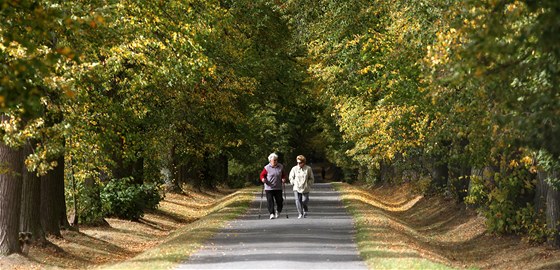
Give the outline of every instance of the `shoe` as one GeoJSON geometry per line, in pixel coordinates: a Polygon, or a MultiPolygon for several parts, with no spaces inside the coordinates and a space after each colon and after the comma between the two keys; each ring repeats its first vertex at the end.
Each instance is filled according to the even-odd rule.
{"type": "Polygon", "coordinates": [[[274,216],[274,218],[278,218],[278,213],[279,215],[278,211],[275,211],[274,216]]]}
{"type": "Polygon", "coordinates": [[[304,218],[308,217],[307,216],[307,212],[304,212],[303,215],[304,218]]]}
{"type": "Polygon", "coordinates": [[[275,219],[275,214],[270,214],[270,219],[275,219]]]}
{"type": "Polygon", "coordinates": [[[299,214],[298,217],[298,219],[301,219],[303,215],[301,214],[299,214]]]}

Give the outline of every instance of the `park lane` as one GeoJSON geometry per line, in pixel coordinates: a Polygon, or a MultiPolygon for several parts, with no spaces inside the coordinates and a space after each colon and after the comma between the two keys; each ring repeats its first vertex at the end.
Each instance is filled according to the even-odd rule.
{"type": "Polygon", "coordinates": [[[262,203],[261,218],[259,219],[259,205],[261,193],[257,194],[248,212],[237,219],[229,222],[221,231],[208,241],[202,248],[175,269],[311,269],[367,269],[366,265],[359,256],[354,239],[355,232],[352,219],[341,202],[339,194],[327,183],[316,183],[310,195],[309,214],[307,218],[298,219],[291,185],[286,185],[287,204],[278,219],[269,220],[266,208],[266,197],[262,203]]]}

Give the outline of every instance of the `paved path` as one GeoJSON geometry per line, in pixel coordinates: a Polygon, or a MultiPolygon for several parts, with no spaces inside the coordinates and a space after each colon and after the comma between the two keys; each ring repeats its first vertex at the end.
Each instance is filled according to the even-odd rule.
{"type": "Polygon", "coordinates": [[[341,203],[338,193],[327,183],[320,183],[315,185],[311,195],[309,207],[310,214],[307,218],[297,219],[291,184],[286,186],[287,204],[278,219],[270,220],[266,208],[266,197],[262,205],[262,216],[258,219],[259,211],[260,192],[256,195],[257,199],[253,202],[250,210],[244,215],[226,225],[222,231],[209,240],[207,244],[176,269],[367,269],[366,265],[359,256],[354,239],[353,221],[341,203]]]}

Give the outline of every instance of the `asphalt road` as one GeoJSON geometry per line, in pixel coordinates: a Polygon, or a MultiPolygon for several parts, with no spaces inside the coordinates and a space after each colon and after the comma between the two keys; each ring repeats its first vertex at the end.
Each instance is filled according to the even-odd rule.
{"type": "Polygon", "coordinates": [[[285,202],[284,210],[277,219],[270,220],[266,208],[266,198],[263,199],[261,216],[259,220],[259,205],[261,193],[256,194],[256,198],[248,212],[237,219],[230,222],[202,248],[175,269],[307,269],[367,269],[366,265],[359,256],[354,239],[355,232],[352,219],[341,203],[338,192],[334,191],[329,183],[319,183],[314,185],[313,189],[310,195],[309,214],[307,218],[298,219],[291,185],[286,185],[287,202],[285,202]]]}

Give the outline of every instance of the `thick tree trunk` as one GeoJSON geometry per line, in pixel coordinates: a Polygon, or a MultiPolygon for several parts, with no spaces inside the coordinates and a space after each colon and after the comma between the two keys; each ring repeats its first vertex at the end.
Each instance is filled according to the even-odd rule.
{"type": "Polygon", "coordinates": [[[450,168],[453,172],[452,176],[449,177],[448,182],[448,186],[452,192],[453,196],[454,196],[458,203],[462,203],[467,195],[470,184],[471,178],[472,168],[467,164],[455,164],[454,168],[450,168]]]}
{"type": "Polygon", "coordinates": [[[101,216],[96,214],[102,212],[102,204],[101,200],[99,184],[92,178],[86,178],[84,182],[85,189],[87,190],[86,193],[89,201],[88,206],[89,206],[87,210],[85,210],[84,216],[89,217],[86,222],[90,225],[101,226],[105,226],[109,223],[101,216]]]}
{"type": "Polygon", "coordinates": [[[223,183],[229,183],[229,168],[228,157],[225,155],[223,154],[219,156],[219,164],[221,165],[221,169],[220,181],[223,181],[223,183]]]}
{"type": "Polygon", "coordinates": [[[206,153],[203,166],[203,170],[202,172],[204,181],[202,186],[209,188],[215,188],[221,184],[228,183],[228,160],[227,156],[222,154],[217,156],[213,156],[211,157],[209,153],[206,153]]]}
{"type": "Polygon", "coordinates": [[[133,163],[132,168],[132,175],[134,179],[135,183],[139,184],[140,185],[144,183],[144,160],[143,158],[139,158],[133,163]]]}
{"type": "Polygon", "coordinates": [[[208,188],[214,188],[215,186],[215,173],[216,173],[214,169],[215,162],[215,158],[210,158],[208,153],[204,153],[204,161],[201,172],[201,181],[200,185],[203,187],[208,188]]]}
{"type": "Polygon", "coordinates": [[[175,152],[176,146],[173,146],[170,151],[171,161],[170,171],[171,175],[170,180],[168,184],[167,191],[177,193],[183,193],[181,185],[182,181],[182,175],[181,171],[182,167],[179,164],[178,159],[175,152]]]}
{"type": "Polygon", "coordinates": [[[381,161],[379,167],[379,177],[380,183],[385,184],[390,183],[392,179],[393,173],[394,175],[394,167],[390,163],[383,161],[381,161]]]}
{"type": "Polygon", "coordinates": [[[47,174],[41,177],[41,223],[47,235],[51,235],[61,237],[60,226],[68,224],[66,213],[64,190],[64,160],[58,159],[58,166],[47,174]],[[62,221],[66,218],[66,222],[62,221]]]}
{"type": "Polygon", "coordinates": [[[446,184],[448,183],[449,175],[449,171],[448,164],[442,161],[436,161],[436,163],[432,171],[432,186],[434,190],[436,192],[445,188],[446,184]]]}
{"type": "Polygon", "coordinates": [[[441,148],[438,153],[434,154],[432,161],[431,172],[432,179],[431,186],[431,192],[439,192],[443,191],[448,183],[449,177],[449,163],[448,158],[449,146],[451,145],[451,141],[441,141],[441,148]]]}
{"type": "MultiPolygon", "coordinates": [[[[558,224],[560,220],[560,191],[553,187],[549,185],[547,189],[546,203],[547,207],[546,211],[547,221],[547,225],[548,229],[552,230],[556,233],[548,240],[549,245],[556,247],[560,247],[560,235],[559,231],[560,227],[558,224]]],[[[554,171],[550,173],[551,178],[556,178],[560,175],[555,171],[554,171]]]]}
{"type": "Polygon", "coordinates": [[[74,229],[70,225],[68,219],[66,203],[65,190],[65,160],[63,155],[58,160],[58,166],[54,169],[56,172],[56,202],[58,205],[59,210],[58,211],[58,221],[61,229],[74,229]]]}
{"type": "MultiPolygon", "coordinates": [[[[23,178],[22,201],[20,219],[20,225],[19,227],[21,232],[31,232],[31,241],[42,243],[46,242],[45,235],[40,222],[40,191],[41,184],[40,179],[35,172],[29,172],[24,164],[22,174],[23,178]]],[[[24,148],[24,157],[25,157],[32,153],[33,149],[31,144],[27,143],[24,148]]]]}
{"type": "Polygon", "coordinates": [[[7,255],[21,251],[21,247],[19,241],[19,216],[21,207],[22,177],[21,172],[23,165],[23,153],[22,149],[16,149],[9,147],[0,140],[0,255],[7,255]]]}
{"type": "Polygon", "coordinates": [[[538,171],[537,177],[537,181],[535,189],[534,206],[535,212],[537,213],[546,211],[546,204],[548,189],[548,185],[545,180],[548,178],[548,172],[544,171],[538,171]]]}

